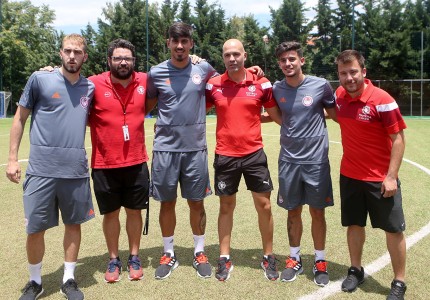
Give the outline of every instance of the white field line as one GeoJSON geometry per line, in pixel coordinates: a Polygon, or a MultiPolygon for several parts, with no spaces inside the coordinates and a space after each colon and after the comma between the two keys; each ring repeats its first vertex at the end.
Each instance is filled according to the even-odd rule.
{"type": "MultiPolygon", "coordinates": [[[[342,282],[345,278],[330,283],[325,287],[320,289],[313,293],[304,296],[299,298],[299,300],[303,300],[324,299],[329,297],[337,293],[341,292],[341,286],[342,282]]],[[[388,251],[385,254],[375,260],[364,267],[366,273],[366,277],[375,273],[376,273],[389,264],[390,264],[390,257],[388,251]]],[[[430,234],[430,222],[424,226],[418,231],[406,238],[406,248],[408,249],[424,238],[430,234]]],[[[404,161],[411,164],[416,167],[420,169],[429,175],[430,175],[430,170],[419,164],[408,159],[403,158],[404,161]]]]}

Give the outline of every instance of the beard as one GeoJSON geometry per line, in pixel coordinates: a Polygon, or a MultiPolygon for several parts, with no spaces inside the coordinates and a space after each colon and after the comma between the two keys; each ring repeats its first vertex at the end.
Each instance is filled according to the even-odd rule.
{"type": "Polygon", "coordinates": [[[82,65],[82,63],[77,62],[76,61],[74,65],[70,65],[63,61],[62,67],[63,65],[63,67],[67,72],[72,74],[80,72],[82,65]]]}
{"type": "Polygon", "coordinates": [[[125,67],[119,66],[116,68],[111,68],[111,72],[112,76],[118,79],[123,80],[130,78],[130,77],[132,74],[133,70],[132,66],[129,65],[125,67]]]}

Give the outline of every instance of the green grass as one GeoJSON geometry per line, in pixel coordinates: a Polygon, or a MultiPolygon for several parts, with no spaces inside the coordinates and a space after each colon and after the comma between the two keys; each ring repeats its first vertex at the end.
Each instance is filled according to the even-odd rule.
{"type": "MultiPolygon", "coordinates": [[[[304,274],[293,283],[270,282],[265,279],[259,266],[262,253],[260,236],[257,225],[257,217],[250,194],[242,182],[240,187],[235,215],[231,253],[235,268],[229,281],[222,283],[213,278],[204,280],[197,277],[192,266],[193,244],[186,201],[178,198],[177,212],[176,243],[175,248],[180,265],[167,280],[158,281],[153,278],[162,249],[161,235],[158,224],[158,202],[151,201],[149,236],[142,237],[140,254],[143,261],[145,277],[141,282],[128,282],[125,272],[121,281],[111,285],[104,283],[103,276],[108,258],[101,225],[103,219],[98,213],[95,219],[83,225],[83,236],[76,277],[87,299],[197,299],[201,298],[250,299],[294,299],[319,290],[312,280],[313,247],[310,235],[310,219],[307,209],[303,210],[304,228],[302,247],[304,274]]],[[[22,204],[22,185],[11,184],[3,174],[0,184],[3,211],[0,223],[1,299],[17,299],[28,278],[25,245],[26,238],[22,204]]],[[[340,224],[340,213],[338,179],[339,164],[342,152],[338,126],[329,120],[330,153],[335,199],[335,206],[326,210],[328,232],[326,249],[331,281],[345,277],[349,261],[345,230],[340,224]]],[[[430,176],[405,161],[400,172],[407,225],[406,236],[411,235],[429,222],[430,218],[428,199],[430,176]]],[[[279,268],[283,268],[285,259],[289,252],[286,228],[287,212],[276,205],[275,196],[277,192],[277,162],[279,150],[279,127],[274,124],[263,124],[265,150],[267,154],[275,190],[272,195],[272,207],[275,224],[274,251],[280,261],[279,268]]],[[[46,231],[46,252],[43,264],[44,299],[62,299],[58,292],[63,270],[62,238],[64,227],[60,226],[46,231]]],[[[430,299],[430,287],[427,282],[430,240],[428,236],[408,250],[407,271],[407,299],[430,299]]],[[[408,127],[406,131],[407,143],[405,157],[430,169],[430,137],[429,133],[430,119],[406,119],[408,127]]],[[[331,299],[385,299],[392,277],[391,265],[374,274],[353,294],[337,293],[331,299]]],[[[206,201],[207,216],[206,251],[214,265],[218,256],[217,219],[219,203],[217,196],[209,196],[206,201]]],[[[363,260],[364,266],[386,253],[384,233],[368,227],[363,260]]],[[[11,119],[0,119],[0,150],[1,164],[5,164],[7,160],[11,119]]],[[[207,130],[211,179],[213,174],[212,164],[215,141],[215,118],[208,118],[207,130]]],[[[120,240],[120,256],[124,261],[129,254],[124,226],[120,240]]],[[[28,123],[19,154],[20,159],[28,158],[28,123]]],[[[154,119],[146,119],[148,153],[152,150],[152,128],[154,119]]],[[[5,166],[1,165],[0,172],[5,175],[5,166]]],[[[89,135],[85,145],[90,148],[89,135]]],[[[26,162],[21,162],[23,170],[27,166],[26,162]]],[[[124,214],[120,215],[124,222],[124,214]]]]}

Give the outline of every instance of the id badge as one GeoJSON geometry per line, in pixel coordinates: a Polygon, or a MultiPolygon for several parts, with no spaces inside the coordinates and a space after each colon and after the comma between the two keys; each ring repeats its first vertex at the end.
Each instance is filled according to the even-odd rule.
{"type": "Polygon", "coordinates": [[[123,131],[124,141],[129,141],[130,139],[128,127],[128,125],[123,125],[125,126],[122,126],[123,131]]]}

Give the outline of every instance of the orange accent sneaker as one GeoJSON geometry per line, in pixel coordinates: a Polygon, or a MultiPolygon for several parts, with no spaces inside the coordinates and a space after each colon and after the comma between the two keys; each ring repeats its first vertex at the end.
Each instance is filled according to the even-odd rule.
{"type": "Polygon", "coordinates": [[[163,253],[163,255],[160,259],[160,264],[157,268],[155,272],[155,278],[158,279],[164,279],[170,276],[171,272],[178,267],[179,263],[174,255],[173,256],[169,253],[165,252],[167,253],[163,253]]]}
{"type": "Polygon", "coordinates": [[[284,270],[282,271],[281,276],[281,281],[284,282],[289,282],[293,281],[298,277],[296,276],[303,273],[302,263],[301,265],[301,260],[296,260],[295,258],[289,257],[286,260],[286,266],[284,270]]]}
{"type": "Polygon", "coordinates": [[[326,286],[329,282],[329,276],[327,270],[327,262],[324,260],[319,260],[315,262],[313,270],[314,276],[314,281],[317,285],[322,287],[326,286]]]}
{"type": "Polygon", "coordinates": [[[127,269],[129,273],[128,278],[130,280],[140,280],[144,277],[140,259],[139,259],[138,255],[130,255],[128,260],[127,269]]]}
{"type": "Polygon", "coordinates": [[[110,283],[118,282],[120,280],[120,276],[122,269],[122,264],[119,258],[113,258],[112,260],[111,258],[108,264],[108,267],[105,273],[105,282],[110,283]]]}
{"type": "Polygon", "coordinates": [[[205,253],[203,252],[197,252],[195,256],[194,255],[193,266],[197,271],[197,275],[202,278],[210,278],[212,275],[212,268],[205,253]]]}

